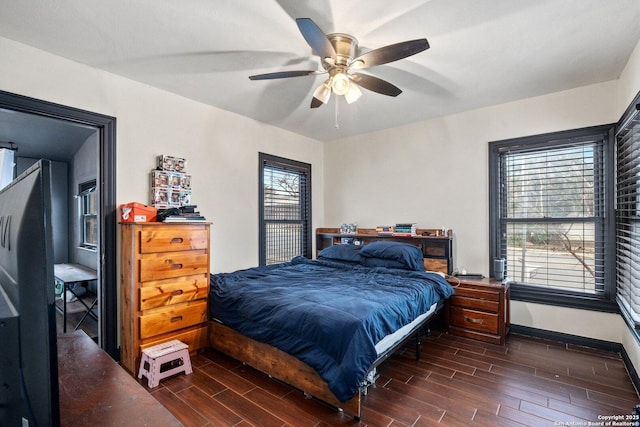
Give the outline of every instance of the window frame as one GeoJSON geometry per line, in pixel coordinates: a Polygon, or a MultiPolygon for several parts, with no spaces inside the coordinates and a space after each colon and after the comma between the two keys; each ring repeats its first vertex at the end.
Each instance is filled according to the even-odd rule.
{"type": "MultiPolygon", "coordinates": [[[[599,294],[591,294],[567,289],[529,285],[523,282],[510,282],[512,300],[608,312],[618,312],[615,300],[616,291],[615,274],[615,217],[613,209],[615,192],[614,185],[614,153],[615,143],[614,134],[615,124],[604,125],[490,142],[488,145],[489,169],[489,270],[492,278],[494,274],[492,259],[500,257],[500,236],[501,224],[499,200],[500,200],[499,173],[501,153],[509,149],[516,150],[532,150],[557,147],[568,143],[594,138],[603,139],[604,209],[604,240],[603,245],[604,273],[603,292],[599,294]]],[[[540,222],[532,218],[532,222],[540,222]]]]}
{"type": "Polygon", "coordinates": [[[300,255],[308,258],[312,258],[312,207],[311,164],[260,152],[259,155],[259,265],[262,266],[266,265],[267,259],[267,233],[264,207],[265,205],[265,188],[264,175],[265,167],[272,165],[296,173],[304,174],[306,178],[304,185],[300,189],[300,193],[306,208],[300,210],[301,216],[300,220],[303,224],[302,229],[303,231],[300,255]],[[301,218],[306,214],[306,218],[301,218]]]}
{"type": "Polygon", "coordinates": [[[97,252],[99,231],[96,229],[95,237],[96,239],[95,243],[92,243],[87,240],[88,219],[93,219],[97,229],[98,225],[98,210],[97,183],[95,179],[79,184],[79,192],[77,196],[78,201],[79,223],[79,243],[77,247],[97,252]],[[86,211],[92,204],[95,211],[93,213],[86,211]],[[94,201],[90,201],[92,197],[94,201]]]}
{"type": "MultiPolygon", "coordinates": [[[[621,180],[625,180],[626,176],[620,176],[620,167],[627,169],[633,161],[629,162],[625,159],[625,163],[621,165],[618,161],[620,155],[619,136],[633,121],[637,122],[640,116],[640,91],[623,114],[616,127],[616,168],[615,172],[616,186],[616,276],[616,300],[623,318],[637,339],[640,340],[640,321],[629,312],[624,296],[620,296],[620,288],[628,285],[619,283],[620,279],[625,279],[624,271],[630,274],[637,273],[637,268],[632,272],[622,268],[623,266],[627,267],[629,263],[637,265],[637,258],[640,253],[632,251],[628,252],[620,250],[625,243],[629,243],[629,238],[636,238],[639,233],[629,229],[640,226],[640,183],[636,181],[634,189],[626,182],[618,182],[621,180]]],[[[634,288],[640,291],[640,284],[634,288]]],[[[633,169],[638,169],[636,164],[633,169]]],[[[629,280],[629,286],[633,282],[629,280]]],[[[632,138],[636,138],[635,133],[632,138]]]]}

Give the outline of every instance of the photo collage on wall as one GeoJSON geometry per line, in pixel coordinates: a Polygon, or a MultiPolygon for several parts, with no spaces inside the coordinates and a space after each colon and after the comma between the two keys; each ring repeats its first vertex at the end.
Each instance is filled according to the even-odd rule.
{"type": "Polygon", "coordinates": [[[191,205],[191,175],[186,173],[186,159],[182,158],[164,155],[157,156],[157,168],[151,171],[151,204],[158,209],[179,208],[185,206],[191,205]]]}

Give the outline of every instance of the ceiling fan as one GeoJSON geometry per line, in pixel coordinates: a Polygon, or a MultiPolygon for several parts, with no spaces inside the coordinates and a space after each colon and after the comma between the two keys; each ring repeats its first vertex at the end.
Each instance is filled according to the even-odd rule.
{"type": "Polygon", "coordinates": [[[399,95],[403,91],[396,86],[386,81],[376,77],[354,71],[396,61],[416,54],[430,48],[426,38],[402,42],[378,48],[357,56],[358,42],[356,38],[348,34],[340,33],[325,34],[310,18],[297,18],[296,23],[304,38],[316,54],[320,56],[324,71],[316,70],[298,70],[275,72],[250,76],[250,80],[264,80],[322,74],[329,73],[329,78],[320,85],[314,92],[310,108],[316,108],[327,103],[332,92],[338,95],[343,95],[348,103],[352,103],[362,95],[359,86],[377,93],[394,97],[399,95]]]}

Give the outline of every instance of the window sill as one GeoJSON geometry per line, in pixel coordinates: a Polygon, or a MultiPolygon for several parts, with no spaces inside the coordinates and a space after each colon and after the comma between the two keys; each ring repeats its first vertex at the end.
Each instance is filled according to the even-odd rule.
{"type": "Polygon", "coordinates": [[[76,247],[81,250],[83,250],[95,253],[97,252],[97,247],[81,246],[76,247]]]}
{"type": "Polygon", "coordinates": [[[543,304],[564,307],[603,312],[617,313],[621,312],[620,311],[616,301],[593,295],[564,292],[560,290],[548,289],[542,289],[530,286],[515,283],[511,283],[511,300],[543,304]]]}

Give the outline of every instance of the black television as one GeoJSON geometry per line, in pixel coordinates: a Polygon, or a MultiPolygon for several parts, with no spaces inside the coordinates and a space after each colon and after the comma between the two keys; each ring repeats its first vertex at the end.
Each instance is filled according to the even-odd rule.
{"type": "Polygon", "coordinates": [[[40,160],[0,191],[0,426],[55,426],[60,424],[54,286],[53,249],[51,223],[51,190],[50,161],[40,160]]]}

